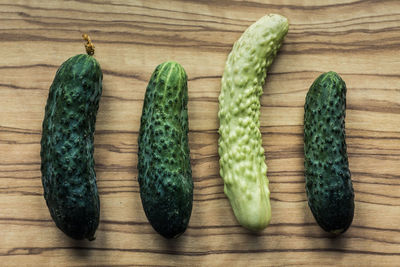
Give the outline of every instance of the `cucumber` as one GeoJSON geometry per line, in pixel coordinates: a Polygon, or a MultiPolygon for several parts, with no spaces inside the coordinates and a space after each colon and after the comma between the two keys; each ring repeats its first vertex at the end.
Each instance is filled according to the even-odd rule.
{"type": "Polygon", "coordinates": [[[271,14],[261,18],[247,29],[235,44],[227,60],[221,84],[221,92],[219,98],[219,111],[218,115],[220,123],[219,132],[220,136],[219,140],[220,174],[224,182],[224,191],[230,202],[238,222],[243,226],[254,231],[262,230],[268,225],[271,217],[271,210],[269,196],[268,180],[266,175],[267,169],[261,137],[259,120],[260,112],[260,97],[263,91],[262,87],[265,81],[267,68],[271,65],[288,31],[288,22],[286,18],[275,14],[271,14]]]}
{"type": "Polygon", "coordinates": [[[147,87],[144,101],[138,142],[139,146],[138,157],[138,179],[140,187],[140,194],[143,208],[148,219],[152,226],[158,233],[167,238],[175,238],[181,235],[186,229],[191,216],[193,197],[193,187],[188,140],[188,116],[187,105],[188,99],[187,76],[182,66],[176,62],[169,61],[159,65],[152,75],[147,87]]]}
{"type": "MultiPolygon", "coordinates": [[[[43,123],[41,143],[41,162],[42,182],[44,190],[44,197],[51,215],[57,226],[67,235],[75,239],[84,239],[93,240],[95,232],[99,224],[100,206],[96,182],[96,176],[94,168],[93,145],[96,116],[102,91],[102,72],[99,64],[93,56],[82,54],[70,58],[61,65],[56,74],[49,91],[43,123]]],[[[87,53],[93,54],[94,50],[89,38],[85,36],[88,40],[87,53]]]]}
{"type": "Polygon", "coordinates": [[[307,94],[304,109],[304,149],[305,159],[304,164],[305,168],[306,190],[308,198],[308,204],[318,224],[326,231],[335,234],[339,234],[344,232],[348,229],[352,222],[354,214],[354,194],[349,167],[345,137],[346,84],[336,72],[329,72],[321,75],[314,81],[307,94]]]}

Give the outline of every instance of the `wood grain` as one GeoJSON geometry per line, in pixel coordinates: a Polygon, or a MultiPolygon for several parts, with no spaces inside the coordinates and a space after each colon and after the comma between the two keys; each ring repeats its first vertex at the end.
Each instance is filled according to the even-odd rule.
{"type": "Polygon", "coordinates": [[[392,0],[265,1],[261,0],[132,1],[114,0],[37,1],[3,0],[0,6],[0,265],[109,266],[137,265],[142,266],[283,266],[318,265],[379,266],[400,264],[400,52],[400,1],[392,0]],[[40,150],[41,126],[48,90],[59,65],[69,57],[84,52],[81,32],[89,33],[96,47],[96,56],[104,71],[104,86],[95,135],[95,160],[101,203],[101,221],[95,242],[78,242],[69,239],[58,230],[51,219],[44,200],[40,177],[40,150]],[[226,58],[234,42],[249,25],[266,13],[278,13],[287,17],[291,25],[283,46],[269,73],[261,102],[261,128],[267,160],[273,213],[271,225],[258,235],[251,234],[237,224],[223,190],[223,184],[219,175],[217,145],[217,115],[220,81],[226,58]],[[156,66],[166,60],[176,60],[183,65],[189,75],[189,93],[190,145],[195,188],[193,214],[187,231],[180,239],[168,241],[156,234],[146,220],[140,201],[137,177],[137,137],[143,98],[148,79],[156,66]],[[347,138],[350,165],[355,191],[356,208],[353,226],[342,236],[333,240],[318,227],[307,205],[304,187],[302,125],[305,94],[314,79],[321,73],[330,70],[340,73],[348,85],[347,138]]]}

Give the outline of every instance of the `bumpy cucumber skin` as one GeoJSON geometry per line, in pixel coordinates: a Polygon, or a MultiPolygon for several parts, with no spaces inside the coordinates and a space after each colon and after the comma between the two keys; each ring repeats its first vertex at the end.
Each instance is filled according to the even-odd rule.
{"type": "Polygon", "coordinates": [[[188,117],[187,104],[188,100],[187,77],[186,73],[180,64],[171,61],[158,65],[149,82],[146,92],[143,107],[139,137],[139,149],[138,164],[140,192],[142,203],[146,216],[153,227],[158,233],[167,238],[175,238],[181,235],[186,229],[191,216],[193,197],[193,185],[188,142],[188,117]]]}
{"type": "Polygon", "coordinates": [[[220,174],[224,181],[224,191],[229,199],[235,215],[239,223],[250,230],[257,231],[264,229],[269,223],[271,216],[271,210],[269,198],[270,192],[268,186],[268,180],[266,175],[267,169],[261,137],[259,120],[260,112],[260,98],[265,80],[267,68],[271,65],[281,45],[289,27],[287,19],[279,15],[271,14],[263,17],[248,28],[234,45],[232,52],[228,56],[221,84],[222,89],[219,98],[219,118],[220,124],[219,135],[220,174]]]}
{"type": "Polygon", "coordinates": [[[348,161],[345,137],[346,87],[345,83],[337,73],[333,72],[329,72],[321,75],[317,78],[310,88],[306,96],[304,122],[304,142],[306,189],[309,206],[318,224],[326,231],[335,234],[339,234],[344,232],[348,229],[352,222],[354,214],[354,192],[352,184],[348,161]]]}
{"type": "Polygon", "coordinates": [[[93,240],[95,232],[99,224],[100,206],[97,188],[93,154],[94,150],[93,144],[96,116],[102,91],[102,73],[99,63],[91,56],[82,54],[70,58],[60,66],[51,85],[45,110],[41,143],[41,162],[42,182],[44,190],[44,196],[51,215],[57,226],[66,234],[72,238],[93,240]]]}

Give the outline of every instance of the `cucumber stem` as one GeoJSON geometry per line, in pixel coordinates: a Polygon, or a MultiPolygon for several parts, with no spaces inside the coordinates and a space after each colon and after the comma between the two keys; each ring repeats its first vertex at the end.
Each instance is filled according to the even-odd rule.
{"type": "Polygon", "coordinates": [[[86,41],[85,46],[85,47],[87,54],[91,56],[94,55],[95,49],[94,49],[95,47],[91,41],[90,37],[86,34],[82,34],[83,39],[86,41]]]}

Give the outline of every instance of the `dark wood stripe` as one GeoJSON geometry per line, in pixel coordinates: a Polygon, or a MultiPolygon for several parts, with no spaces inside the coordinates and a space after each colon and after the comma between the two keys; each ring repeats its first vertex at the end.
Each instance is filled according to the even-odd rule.
{"type": "Polygon", "coordinates": [[[197,257],[202,256],[224,254],[243,254],[248,253],[252,254],[265,253],[302,253],[306,252],[315,253],[328,252],[332,253],[349,254],[374,255],[387,256],[399,256],[400,252],[387,252],[362,250],[331,248],[325,248],[317,249],[319,248],[289,249],[263,249],[233,250],[221,250],[189,251],[164,250],[152,249],[140,249],[118,248],[94,247],[88,247],[72,246],[70,247],[17,247],[9,250],[5,253],[0,253],[0,256],[31,255],[38,255],[46,252],[60,250],[83,250],[105,252],[141,253],[152,254],[180,255],[183,256],[195,256],[197,257]]]}
{"type": "MultiPolygon", "coordinates": [[[[168,19],[182,21],[198,22],[205,23],[209,22],[214,23],[224,23],[224,22],[208,20],[184,19],[175,15],[169,16],[153,16],[142,12],[138,13],[129,13],[125,14],[120,12],[111,12],[105,8],[103,12],[98,12],[94,10],[87,11],[80,9],[53,8],[33,7],[28,5],[4,4],[0,4],[0,6],[5,6],[18,7],[30,10],[35,10],[44,11],[48,13],[52,11],[63,11],[68,13],[73,12],[87,14],[96,14],[100,17],[105,16],[115,15],[122,16],[130,16],[134,15],[143,17],[168,19]]],[[[142,9],[147,9],[151,11],[165,11],[171,13],[185,14],[192,15],[199,15],[198,13],[168,9],[157,8],[153,7],[149,7],[138,5],[131,5],[131,7],[142,9]]],[[[233,22],[243,21],[247,24],[255,21],[250,20],[246,20],[239,18],[227,18],[225,17],[206,14],[199,14],[204,17],[222,19],[233,22]]],[[[240,26],[242,24],[228,23],[225,22],[226,25],[240,26]]],[[[19,15],[23,16],[27,13],[23,12],[18,12],[19,15]]],[[[104,5],[104,3],[101,4],[104,5]]]]}
{"type": "MultiPolygon", "coordinates": [[[[197,230],[227,229],[232,228],[238,228],[247,231],[238,224],[230,225],[197,225],[189,224],[188,229],[197,230]]],[[[129,221],[109,220],[105,220],[101,219],[100,224],[113,225],[143,226],[147,226],[150,224],[146,221],[129,221]]],[[[273,228],[296,227],[300,228],[307,227],[313,227],[317,226],[317,222],[306,222],[304,223],[272,223],[268,225],[268,228],[273,228]]],[[[51,223],[54,222],[50,219],[44,219],[22,218],[18,218],[0,217],[0,221],[9,222],[21,222],[44,223],[51,223]]],[[[362,230],[373,231],[391,232],[400,233],[400,228],[383,228],[361,225],[352,224],[350,228],[354,228],[362,230]]]]}
{"type": "MultiPolygon", "coordinates": [[[[11,195],[34,196],[38,196],[43,197],[43,194],[40,192],[36,192],[16,190],[8,190],[1,193],[4,194],[11,195]]],[[[192,202],[199,202],[199,203],[203,202],[218,201],[227,201],[227,197],[221,191],[218,196],[211,197],[205,198],[194,198],[192,202]]],[[[270,198],[271,201],[281,202],[288,203],[295,203],[308,202],[304,193],[300,200],[293,200],[283,199],[275,197],[277,193],[272,192],[270,198]]],[[[139,190],[123,190],[105,191],[99,189],[99,196],[110,195],[114,195],[124,193],[130,193],[139,194],[139,190]]],[[[398,207],[400,204],[376,202],[371,201],[361,200],[356,198],[355,202],[358,202],[368,204],[384,206],[394,206],[398,207]]],[[[391,198],[397,199],[398,197],[379,195],[380,197],[391,198]]],[[[356,197],[358,193],[372,194],[374,193],[360,192],[355,191],[356,197]]],[[[291,194],[286,192],[281,194],[291,194]]],[[[210,195],[216,195],[215,193],[210,195]]],[[[293,193],[296,194],[301,194],[299,193],[293,193]]]]}
{"type": "MultiPolygon", "coordinates": [[[[346,127],[346,138],[374,139],[381,140],[393,139],[396,140],[400,138],[399,132],[387,131],[382,131],[370,129],[359,129],[346,127]],[[355,131],[358,132],[372,133],[375,134],[386,134],[384,135],[392,134],[399,135],[399,136],[372,136],[352,135],[351,133],[355,131]]],[[[268,134],[278,134],[295,135],[302,136],[303,125],[274,125],[268,126],[263,124],[260,128],[263,135],[268,134]],[[268,129],[284,129],[286,128],[291,130],[285,133],[280,131],[276,132],[267,130],[268,129]],[[292,129],[297,128],[295,132],[292,129]]],[[[40,135],[42,131],[36,130],[20,128],[1,126],[0,124],[0,132],[10,132],[20,134],[35,134],[40,135]]],[[[94,135],[109,134],[126,134],[137,135],[139,131],[117,130],[105,130],[97,129],[94,135]]],[[[200,130],[192,129],[188,133],[198,133],[218,135],[218,129],[204,129],[200,130]]]]}
{"type": "MultiPolygon", "coordinates": [[[[98,28],[113,27],[126,28],[130,29],[134,27],[143,31],[160,30],[164,32],[176,32],[175,27],[179,27],[179,32],[230,32],[238,35],[251,23],[250,21],[245,24],[237,24],[220,21],[200,20],[192,19],[172,18],[164,16],[153,16],[146,14],[131,14],[129,15],[142,18],[144,17],[164,19],[164,22],[137,20],[138,19],[126,20],[116,20],[110,21],[104,20],[84,19],[82,18],[76,19],[68,17],[40,16],[34,16],[24,12],[14,12],[23,18],[12,19],[10,20],[27,22],[34,25],[46,26],[51,28],[40,28],[40,30],[51,30],[55,28],[66,27],[65,31],[74,31],[67,28],[74,26],[84,26],[90,23],[97,26],[98,28]],[[165,22],[165,20],[181,22],[190,22],[193,24],[188,24],[165,22]],[[225,26],[238,26],[237,31],[225,26]],[[43,19],[49,19],[53,22],[44,22],[43,19]],[[62,22],[54,22],[55,19],[62,22]]],[[[395,19],[386,19],[388,15],[379,15],[375,16],[370,16],[366,18],[356,18],[335,22],[328,22],[320,24],[307,24],[314,26],[309,28],[305,27],[304,24],[292,24],[290,34],[302,34],[310,32],[321,35],[330,35],[333,31],[326,31],[334,29],[338,33],[352,33],[350,30],[342,31],[338,30],[346,27],[350,27],[375,24],[381,24],[386,25],[389,23],[399,21],[395,19]],[[380,18],[381,16],[383,20],[360,22],[343,25],[336,25],[328,27],[326,25],[342,23],[346,21],[365,19],[380,18]]],[[[364,29],[354,29],[353,32],[376,33],[378,30],[364,29]]],[[[396,27],[380,28],[380,32],[397,29],[396,27]]],[[[109,12],[100,15],[109,15],[109,12]]],[[[11,14],[8,12],[3,12],[3,14],[11,14]]],[[[78,10],[74,12],[80,12],[78,10]]]]}
{"type": "MultiPolygon", "coordinates": [[[[252,8],[273,9],[271,8],[281,10],[281,9],[302,10],[316,10],[327,9],[348,8],[356,8],[353,6],[368,6],[377,3],[373,0],[361,0],[344,3],[327,4],[315,5],[304,5],[282,4],[260,3],[258,2],[248,1],[232,2],[229,0],[185,0],[185,2],[192,2],[196,4],[201,3],[208,5],[208,6],[213,5],[218,6],[225,9],[228,5],[231,8],[243,8],[248,7],[252,8]]],[[[127,7],[142,8],[142,6],[125,4],[110,3],[107,5],[122,7],[127,7]]],[[[103,4],[102,2],[91,0],[84,0],[86,1],[79,0],[79,2],[89,2],[93,4],[103,4]]],[[[387,4],[395,2],[397,0],[384,0],[380,3],[387,4]]],[[[162,9],[150,7],[145,7],[152,10],[160,10],[171,11],[168,9],[162,9]]],[[[188,13],[191,14],[198,14],[196,13],[188,13]]]]}

